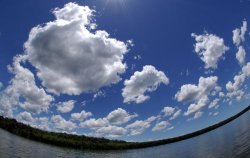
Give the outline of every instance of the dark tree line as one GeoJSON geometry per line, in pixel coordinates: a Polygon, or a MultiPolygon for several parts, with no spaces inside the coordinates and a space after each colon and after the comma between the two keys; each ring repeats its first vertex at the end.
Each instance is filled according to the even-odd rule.
{"type": "Polygon", "coordinates": [[[54,145],[71,148],[85,150],[115,150],[132,149],[148,147],[156,146],[166,144],[177,142],[197,136],[213,130],[226,124],[232,121],[248,111],[249,111],[250,107],[249,105],[247,108],[235,115],[223,121],[203,129],[197,131],[192,133],[187,134],[177,137],[159,140],[155,141],[141,142],[129,142],[118,140],[111,140],[103,138],[98,138],[81,135],[81,136],[77,135],[62,133],[58,133],[45,131],[35,128],[29,126],[22,123],[18,122],[14,119],[6,118],[0,116],[0,128],[4,129],[14,134],[33,140],[54,145]]]}

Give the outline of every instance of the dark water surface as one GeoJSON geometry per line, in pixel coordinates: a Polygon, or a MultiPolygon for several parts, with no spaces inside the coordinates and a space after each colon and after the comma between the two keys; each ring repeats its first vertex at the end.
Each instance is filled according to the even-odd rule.
{"type": "Polygon", "coordinates": [[[0,129],[0,158],[13,158],[17,157],[24,158],[29,157],[36,158],[65,157],[69,157],[100,158],[168,158],[204,158],[229,158],[233,157],[242,158],[250,158],[250,112],[247,112],[240,117],[226,125],[212,131],[203,135],[179,142],[171,144],[149,148],[133,150],[115,151],[105,151],[101,152],[97,151],[81,151],[69,149],[62,148],[40,143],[32,141],[16,136],[5,131],[0,129]]]}

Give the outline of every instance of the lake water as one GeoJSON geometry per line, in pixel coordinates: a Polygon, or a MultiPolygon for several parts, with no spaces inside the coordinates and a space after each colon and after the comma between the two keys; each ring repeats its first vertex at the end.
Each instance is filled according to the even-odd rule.
{"type": "Polygon", "coordinates": [[[89,151],[80,151],[62,148],[49,145],[28,140],[14,135],[0,129],[0,158],[13,158],[17,157],[22,158],[30,157],[41,158],[58,157],[62,158],[67,157],[79,158],[77,157],[92,158],[161,158],[203,158],[229,158],[233,157],[246,158],[250,158],[250,112],[246,112],[243,116],[224,126],[215,130],[197,137],[171,144],[155,147],[136,150],[114,151],[95,152],[89,151]]]}

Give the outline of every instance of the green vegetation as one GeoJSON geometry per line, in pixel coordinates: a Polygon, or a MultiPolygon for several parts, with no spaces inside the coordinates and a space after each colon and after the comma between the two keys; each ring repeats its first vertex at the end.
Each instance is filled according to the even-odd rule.
{"type": "Polygon", "coordinates": [[[235,115],[221,122],[203,129],[199,130],[195,132],[184,135],[177,137],[166,139],[159,140],[155,141],[141,142],[129,142],[117,140],[111,140],[103,138],[98,138],[83,136],[61,133],[49,132],[34,128],[24,124],[18,122],[14,119],[5,118],[0,115],[0,128],[4,129],[14,134],[33,140],[54,145],[65,147],[68,147],[76,149],[89,150],[113,150],[132,149],[148,147],[156,146],[166,144],[172,143],[180,141],[194,137],[205,133],[215,129],[224,125],[230,122],[250,110],[250,105],[247,108],[235,115]]]}

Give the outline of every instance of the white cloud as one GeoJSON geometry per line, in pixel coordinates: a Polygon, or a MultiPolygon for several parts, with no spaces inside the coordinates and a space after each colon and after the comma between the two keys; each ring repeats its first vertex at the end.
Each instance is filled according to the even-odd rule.
{"type": "Polygon", "coordinates": [[[97,129],[103,127],[108,126],[109,124],[108,120],[106,118],[102,118],[96,119],[92,118],[90,119],[80,123],[80,126],[83,128],[97,129]]]}
{"type": "MultiPolygon", "coordinates": [[[[132,119],[139,116],[136,114],[129,114],[128,112],[121,108],[119,108],[117,109],[112,111],[105,117],[96,119],[94,118],[89,119],[84,121],[80,123],[80,126],[83,128],[88,128],[94,130],[91,134],[91,135],[101,137],[101,136],[114,137],[118,137],[126,134],[127,133],[127,129],[123,127],[118,127],[118,125],[120,125],[124,124],[128,122],[132,119]]],[[[150,122],[152,121],[152,117],[151,119],[147,121],[150,122]]]]}
{"type": "Polygon", "coordinates": [[[139,114],[129,114],[128,112],[121,108],[118,108],[118,109],[111,111],[106,117],[100,118],[97,119],[93,118],[86,120],[85,121],[80,123],[80,126],[83,128],[88,128],[96,130],[100,128],[105,127],[116,125],[121,125],[126,123],[132,119],[139,116],[137,115],[139,114]]]}
{"type": "Polygon", "coordinates": [[[28,111],[34,113],[38,113],[43,112],[48,110],[50,103],[55,99],[50,95],[46,94],[46,93],[43,88],[37,86],[35,80],[35,78],[32,72],[28,69],[22,66],[21,63],[22,63],[26,60],[26,56],[16,56],[13,60],[13,65],[8,67],[10,72],[14,74],[14,78],[12,78],[9,85],[3,91],[0,96],[0,113],[3,115],[11,116],[12,115],[12,111],[15,107],[19,105],[19,106],[28,111]]]}
{"type": "Polygon", "coordinates": [[[222,98],[226,95],[222,92],[219,92],[219,97],[222,98]]]}
{"type": "Polygon", "coordinates": [[[167,129],[165,128],[171,124],[167,121],[162,121],[158,123],[153,127],[152,131],[154,132],[159,131],[163,131],[161,130],[167,129]]]}
{"type": "Polygon", "coordinates": [[[58,115],[54,115],[51,117],[51,121],[52,123],[54,128],[61,131],[71,131],[75,129],[77,127],[76,124],[70,121],[66,121],[62,116],[58,115]]]}
{"type": "Polygon", "coordinates": [[[104,135],[110,137],[118,137],[126,134],[127,132],[127,130],[126,129],[122,127],[113,126],[109,125],[111,126],[103,127],[102,127],[96,130],[97,135],[104,135]]]}
{"type": "Polygon", "coordinates": [[[175,112],[175,108],[167,106],[168,107],[164,107],[162,111],[163,112],[165,116],[170,116],[175,112]]]}
{"type": "Polygon", "coordinates": [[[94,10],[92,10],[86,6],[81,6],[75,3],[68,3],[62,9],[56,8],[53,12],[56,18],[56,20],[34,27],[30,32],[28,41],[25,44],[25,51],[31,64],[37,69],[37,75],[42,81],[42,85],[46,87],[48,91],[57,94],[79,95],[83,92],[91,92],[96,91],[102,87],[112,85],[110,84],[115,84],[121,80],[120,75],[125,72],[126,66],[123,62],[124,56],[128,51],[128,44],[114,38],[110,38],[108,32],[100,30],[91,31],[92,26],[96,26],[93,19],[94,10]]]}
{"type": "MultiPolygon", "coordinates": [[[[247,64],[243,66],[241,71],[238,75],[234,76],[234,82],[229,81],[226,85],[227,92],[226,96],[231,99],[236,98],[237,100],[241,100],[244,97],[245,93],[242,88],[243,85],[245,81],[250,75],[250,62],[247,63],[247,64]]],[[[227,100],[230,101],[232,100],[227,100]]]]}
{"type": "Polygon", "coordinates": [[[188,106],[188,111],[183,114],[186,115],[186,116],[201,110],[204,107],[209,103],[209,98],[208,98],[212,90],[218,91],[219,89],[217,84],[218,78],[217,76],[209,76],[211,77],[203,78],[205,77],[200,77],[198,85],[189,84],[183,85],[177,93],[176,92],[175,98],[180,102],[194,102],[188,106]]]}
{"type": "Polygon", "coordinates": [[[40,118],[36,118],[36,125],[37,123],[36,127],[43,130],[48,130],[46,131],[50,130],[49,125],[48,127],[49,121],[50,120],[46,117],[38,117],[40,118]]]}
{"type": "Polygon", "coordinates": [[[126,126],[125,128],[129,131],[129,135],[137,135],[141,134],[152,125],[150,124],[158,118],[154,116],[152,116],[145,120],[138,120],[126,126]]]}
{"type": "Polygon", "coordinates": [[[119,125],[126,123],[132,119],[136,117],[138,117],[138,115],[136,114],[130,115],[128,112],[121,108],[119,108],[109,113],[107,117],[106,117],[108,121],[112,124],[119,125]]]}
{"type": "Polygon", "coordinates": [[[213,116],[217,116],[219,113],[220,112],[215,112],[213,115],[213,116]]]}
{"type": "Polygon", "coordinates": [[[163,108],[161,112],[164,114],[164,117],[168,117],[166,116],[170,117],[170,120],[174,120],[175,119],[180,115],[182,110],[177,108],[169,107],[171,106],[167,106],[163,108]]]}
{"type": "Polygon", "coordinates": [[[199,82],[198,85],[190,84],[186,84],[181,86],[180,90],[176,93],[175,98],[180,102],[188,102],[197,101],[199,100],[210,93],[216,86],[217,88],[217,83],[218,77],[216,76],[211,76],[206,78],[202,77],[199,78],[199,82]]]}
{"type": "Polygon", "coordinates": [[[93,100],[92,98],[93,102],[96,98],[101,97],[105,97],[106,95],[107,94],[103,91],[100,90],[93,95],[93,100]]]}
{"type": "Polygon", "coordinates": [[[195,46],[194,44],[195,50],[195,52],[199,55],[201,59],[205,64],[205,68],[208,69],[210,68],[215,69],[219,66],[218,65],[219,60],[223,58],[226,51],[230,48],[226,46],[223,39],[215,35],[206,33],[206,34],[201,35],[197,35],[193,33],[192,34],[191,36],[195,38],[196,42],[195,46]]]}
{"type": "Polygon", "coordinates": [[[122,90],[122,95],[124,99],[124,103],[131,103],[129,102],[141,103],[145,101],[150,98],[149,96],[144,93],[156,91],[158,87],[161,83],[167,85],[169,84],[169,80],[164,73],[164,72],[156,70],[154,66],[149,65],[145,65],[147,66],[144,66],[142,71],[141,72],[137,71],[131,76],[129,80],[125,80],[124,83],[125,87],[122,90]]]}
{"type": "Polygon", "coordinates": [[[57,112],[58,111],[62,113],[67,113],[73,110],[74,106],[74,105],[76,101],[72,100],[71,100],[64,102],[60,102],[56,104],[57,108],[57,112]]]}
{"type": "Polygon", "coordinates": [[[244,65],[245,61],[245,58],[246,54],[245,50],[243,46],[239,46],[238,51],[236,54],[236,58],[238,61],[240,65],[244,65]]]}
{"type": "Polygon", "coordinates": [[[179,117],[182,111],[180,108],[179,110],[178,110],[174,113],[170,119],[171,120],[173,120],[179,117]]]}
{"type": "Polygon", "coordinates": [[[84,111],[82,111],[79,113],[72,113],[71,115],[71,119],[75,121],[83,121],[87,118],[92,116],[92,113],[91,112],[87,112],[83,110],[84,111]]]}
{"type": "Polygon", "coordinates": [[[196,119],[200,118],[203,114],[203,112],[199,111],[195,113],[194,118],[195,119],[196,119]]]}
{"type": "Polygon", "coordinates": [[[30,125],[34,123],[35,121],[31,114],[30,113],[25,111],[26,112],[19,113],[16,117],[16,118],[18,121],[23,123],[26,124],[30,125]]]}
{"type": "Polygon", "coordinates": [[[16,121],[18,121],[31,126],[37,128],[44,130],[48,130],[46,131],[50,130],[48,123],[49,123],[49,119],[46,117],[40,117],[34,118],[31,113],[30,113],[26,111],[24,112],[19,113],[15,118],[18,120],[16,121]]]}
{"type": "Polygon", "coordinates": [[[194,103],[189,105],[188,110],[183,114],[186,116],[191,115],[189,114],[196,113],[198,111],[199,111],[203,108],[209,104],[209,100],[207,96],[205,96],[201,98],[197,101],[199,102],[194,103]]]}
{"type": "Polygon", "coordinates": [[[236,46],[239,46],[241,42],[244,42],[245,41],[245,37],[244,37],[247,30],[247,20],[246,22],[244,19],[243,24],[240,29],[238,28],[237,27],[234,31],[233,29],[233,41],[235,45],[236,43],[236,46]]]}
{"type": "Polygon", "coordinates": [[[219,104],[218,104],[220,100],[219,98],[215,98],[210,104],[208,108],[210,109],[213,108],[217,109],[219,106],[219,104]]]}

